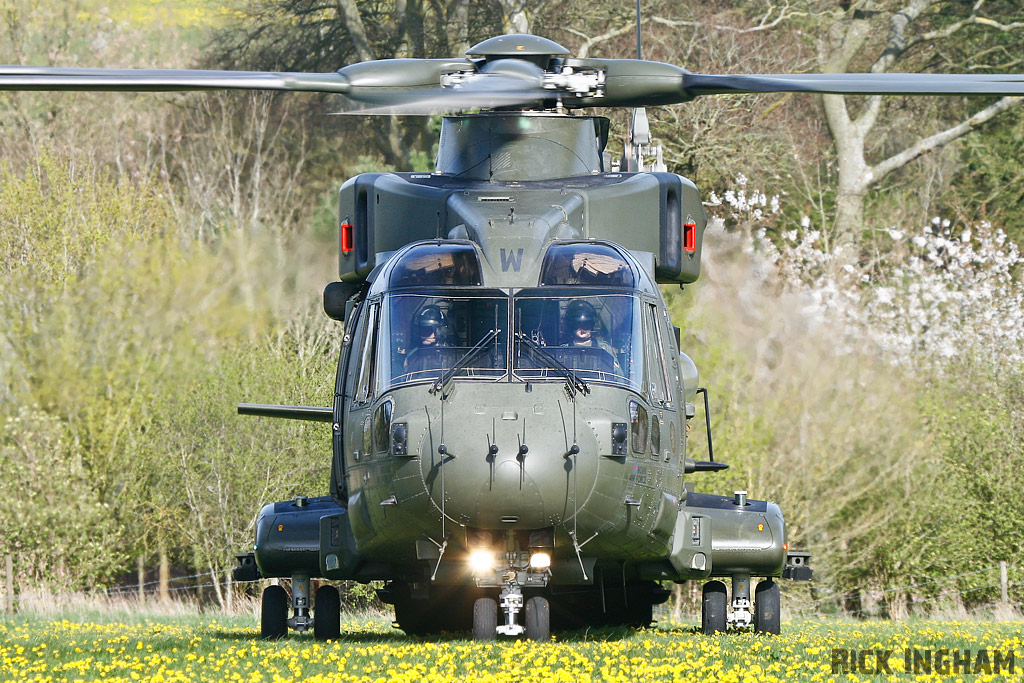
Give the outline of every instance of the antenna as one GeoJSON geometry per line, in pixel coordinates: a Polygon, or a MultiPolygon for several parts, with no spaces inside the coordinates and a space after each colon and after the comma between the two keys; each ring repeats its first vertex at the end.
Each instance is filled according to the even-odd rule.
{"type": "Polygon", "coordinates": [[[641,37],[641,0],[636,0],[636,46],[637,60],[642,60],[641,37]]]}

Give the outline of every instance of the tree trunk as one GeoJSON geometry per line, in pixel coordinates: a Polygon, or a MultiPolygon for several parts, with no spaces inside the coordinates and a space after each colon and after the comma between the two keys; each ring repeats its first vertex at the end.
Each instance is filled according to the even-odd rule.
{"type": "Polygon", "coordinates": [[[140,554],[137,559],[137,584],[138,582],[137,594],[139,605],[142,606],[145,601],[145,557],[140,554]]]}
{"type": "MultiPolygon", "coordinates": [[[[204,583],[206,583],[206,577],[199,575],[195,578],[196,586],[196,603],[201,606],[203,604],[204,594],[204,583]]],[[[193,546],[193,566],[195,569],[195,573],[200,574],[200,569],[202,560],[200,550],[198,546],[193,546]]]]}
{"type": "Polygon", "coordinates": [[[5,595],[6,611],[9,615],[13,615],[15,611],[15,598],[14,589],[13,566],[13,555],[8,551],[5,555],[5,595]]]}
{"type": "Polygon", "coordinates": [[[159,600],[165,604],[170,601],[170,589],[169,585],[170,577],[170,570],[169,559],[165,548],[162,545],[159,550],[159,593],[159,600]]]}
{"type": "Polygon", "coordinates": [[[469,4],[467,0],[454,0],[452,5],[451,22],[455,27],[452,33],[454,37],[452,56],[463,56],[470,47],[469,41],[468,16],[469,4]]]}
{"type": "Polygon", "coordinates": [[[499,4],[501,8],[503,17],[503,30],[507,33],[521,33],[526,34],[530,33],[530,22],[526,12],[526,2],[523,0],[499,0],[499,4]]]}

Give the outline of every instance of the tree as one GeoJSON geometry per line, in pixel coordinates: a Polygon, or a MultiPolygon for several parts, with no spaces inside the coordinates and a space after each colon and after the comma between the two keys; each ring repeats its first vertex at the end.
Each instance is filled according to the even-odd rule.
{"type": "MultiPolygon", "coordinates": [[[[270,0],[246,11],[238,26],[223,31],[219,39],[220,53],[216,60],[218,66],[297,71],[330,71],[355,62],[389,58],[460,57],[474,43],[501,31],[503,26],[528,25],[523,6],[518,9],[476,0],[398,0],[376,3],[339,0],[333,4],[316,3],[309,0],[270,0]]],[[[404,170],[418,168],[424,171],[425,159],[413,153],[428,152],[435,141],[428,117],[370,116],[361,121],[350,117],[334,117],[332,138],[337,138],[340,130],[346,131],[356,147],[368,140],[388,168],[404,170]]],[[[318,113],[345,108],[335,100],[322,99],[318,113]]],[[[338,164],[335,148],[330,162],[338,164]]]]}
{"type": "MultiPolygon", "coordinates": [[[[898,3],[879,0],[841,2],[824,15],[826,28],[819,42],[821,71],[833,73],[858,70],[866,64],[872,73],[915,69],[919,67],[995,71],[1009,63],[1007,46],[1024,38],[1024,23],[1009,19],[1020,13],[1016,4],[975,0],[971,3],[930,0],[902,0],[898,3]],[[972,49],[966,53],[948,47],[953,40],[972,49]]],[[[971,132],[1002,113],[1020,104],[1022,98],[1004,97],[991,102],[970,114],[951,122],[947,114],[944,129],[887,150],[879,141],[886,140],[886,114],[897,105],[892,98],[868,97],[858,111],[851,113],[850,98],[839,95],[824,95],[822,103],[837,155],[838,173],[834,231],[838,242],[852,242],[863,225],[865,196],[893,172],[971,132]],[[881,160],[869,163],[868,156],[882,156],[881,160]]],[[[959,107],[945,107],[947,113],[960,112],[959,107]]]]}

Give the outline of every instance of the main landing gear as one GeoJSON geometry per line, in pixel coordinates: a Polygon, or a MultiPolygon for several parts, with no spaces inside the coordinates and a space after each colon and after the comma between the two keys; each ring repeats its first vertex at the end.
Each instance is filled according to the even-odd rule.
{"type": "Polygon", "coordinates": [[[750,596],[750,575],[733,575],[732,580],[732,613],[728,612],[727,590],[724,582],[716,580],[705,583],[702,592],[701,629],[704,634],[709,635],[726,632],[727,628],[743,628],[753,625],[755,632],[778,635],[781,631],[780,620],[780,596],[779,585],[770,578],[761,581],[756,588],[752,614],[750,596]]]}
{"type": "Polygon", "coordinates": [[[284,588],[278,585],[269,586],[263,590],[261,605],[261,638],[269,640],[286,637],[289,627],[301,633],[313,628],[314,637],[318,640],[334,640],[340,637],[340,595],[335,587],[327,585],[320,587],[316,592],[313,604],[314,610],[311,614],[309,595],[311,582],[309,575],[295,574],[292,578],[292,592],[290,601],[287,593],[284,588]],[[289,606],[293,611],[293,616],[288,618],[289,606]]]}

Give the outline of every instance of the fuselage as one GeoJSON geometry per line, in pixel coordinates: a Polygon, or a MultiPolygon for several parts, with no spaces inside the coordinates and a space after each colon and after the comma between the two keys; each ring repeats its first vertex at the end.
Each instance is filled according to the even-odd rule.
{"type": "Polygon", "coordinates": [[[343,452],[349,513],[359,553],[380,563],[417,560],[417,540],[448,538],[454,548],[469,549],[481,532],[495,544],[505,535],[548,534],[567,561],[575,561],[572,539],[589,540],[586,553],[606,560],[666,558],[684,489],[685,430],[680,405],[680,360],[664,302],[651,277],[628,251],[610,243],[580,240],[551,240],[532,268],[536,279],[531,287],[489,287],[495,270],[475,244],[458,239],[417,243],[395,253],[378,274],[351,320],[353,334],[339,399],[344,418],[343,452]],[[575,305],[593,313],[590,345],[577,345],[565,315],[575,305]],[[417,318],[425,315],[443,319],[443,331],[418,329],[417,318]],[[418,346],[421,336],[432,340],[429,347],[418,346]]]}

